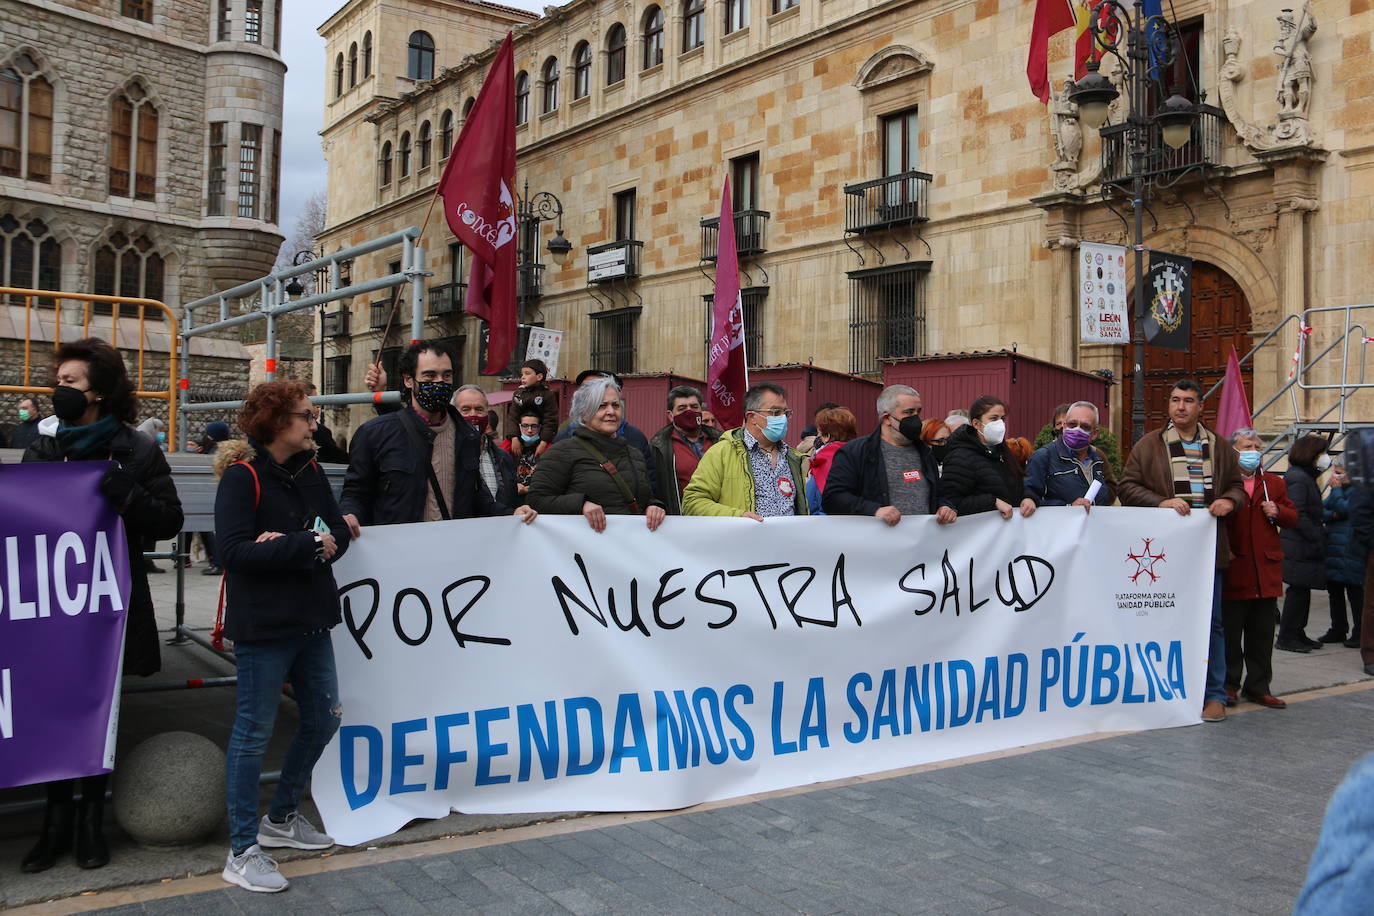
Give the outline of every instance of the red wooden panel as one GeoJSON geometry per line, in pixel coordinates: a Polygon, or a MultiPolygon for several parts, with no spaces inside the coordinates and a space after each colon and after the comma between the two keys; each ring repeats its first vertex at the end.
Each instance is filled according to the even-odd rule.
{"type": "Polygon", "coordinates": [[[821,403],[832,402],[848,409],[855,414],[860,433],[866,432],[875,422],[874,405],[883,385],[874,381],[819,367],[798,364],[749,369],[749,381],[751,385],[767,381],[781,385],[787,392],[788,404],[794,410],[785,441],[795,446],[799,441],[801,431],[812,423],[815,411],[821,403]]]}
{"type": "Polygon", "coordinates": [[[626,416],[630,424],[636,426],[649,437],[666,424],[666,400],[668,391],[679,385],[688,385],[696,388],[704,393],[705,384],[702,380],[670,374],[647,374],[623,377],[622,396],[626,405],[626,416]]]}

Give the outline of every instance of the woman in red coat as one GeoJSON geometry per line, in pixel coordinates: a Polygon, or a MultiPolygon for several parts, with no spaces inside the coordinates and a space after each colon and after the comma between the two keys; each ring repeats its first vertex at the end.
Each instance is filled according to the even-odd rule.
{"type": "Polygon", "coordinates": [[[1231,442],[1237,451],[1247,497],[1244,506],[1225,519],[1232,558],[1223,578],[1223,620],[1226,643],[1227,673],[1225,683],[1228,705],[1234,705],[1238,695],[1269,708],[1285,708],[1287,703],[1271,694],[1272,659],[1277,611],[1276,600],[1283,592],[1283,552],[1278,529],[1296,527],[1299,518],[1281,477],[1260,470],[1262,443],[1254,429],[1243,428],[1232,433],[1231,442]]]}

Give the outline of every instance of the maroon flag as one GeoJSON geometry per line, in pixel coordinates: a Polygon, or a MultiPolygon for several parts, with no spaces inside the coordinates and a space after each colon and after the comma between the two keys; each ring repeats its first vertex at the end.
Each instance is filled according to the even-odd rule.
{"type": "Polygon", "coordinates": [[[716,280],[712,311],[711,336],[708,351],[708,408],[714,413],[721,429],[728,429],[741,426],[744,420],[744,396],[748,386],[743,333],[743,316],[730,182],[728,174],[723,187],[717,249],[716,280]]]}
{"type": "Polygon", "coordinates": [[[487,322],[489,335],[484,373],[497,374],[509,364],[517,339],[515,163],[514,83],[512,37],[509,32],[493,60],[492,66],[454,146],[439,185],[445,216],[452,231],[472,255],[465,310],[487,322]]]}
{"type": "Polygon", "coordinates": [[[1252,424],[1252,420],[1246,392],[1234,345],[1229,356],[1216,417],[1215,431],[1222,437],[1228,439],[1236,429],[1249,428],[1252,424]]]}

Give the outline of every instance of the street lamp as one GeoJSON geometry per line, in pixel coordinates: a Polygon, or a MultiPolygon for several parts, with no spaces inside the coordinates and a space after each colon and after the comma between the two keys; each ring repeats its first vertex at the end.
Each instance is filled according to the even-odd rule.
{"type": "MultiPolygon", "coordinates": [[[[292,277],[288,282],[284,291],[291,297],[298,297],[305,291],[298,275],[292,277]]],[[[293,255],[292,266],[296,267],[307,261],[315,259],[317,255],[313,250],[302,250],[293,255]]]]}
{"type": "Polygon", "coordinates": [[[537,244],[540,222],[556,220],[555,236],[548,243],[546,247],[554,263],[561,268],[567,263],[573,250],[571,242],[565,237],[562,221],[564,210],[560,199],[551,192],[543,191],[530,194],[526,178],[523,194],[518,203],[519,244],[518,261],[523,281],[519,295],[521,302],[538,295],[533,278],[539,270],[537,244]]]}
{"type": "MultiPolygon", "coordinates": [[[[1197,106],[1174,90],[1166,100],[1156,73],[1162,73],[1174,62],[1174,26],[1161,15],[1145,16],[1143,0],[1135,0],[1129,8],[1122,0],[1099,0],[1089,15],[1094,47],[1117,59],[1128,104],[1123,137],[1128,151],[1128,173],[1110,182],[1119,185],[1129,180],[1134,222],[1135,277],[1132,328],[1133,364],[1132,443],[1145,434],[1144,373],[1145,352],[1144,329],[1145,302],[1144,277],[1144,212],[1158,180],[1152,157],[1152,142],[1156,128],[1163,143],[1174,150],[1186,146],[1198,116],[1197,106]],[[1157,102],[1154,116],[1149,115],[1152,96],[1157,102]],[[1125,55],[1119,48],[1125,39],[1125,55]]],[[[1122,94],[1100,70],[1098,60],[1088,61],[1086,75],[1076,83],[1068,98],[1078,106],[1081,122],[1092,130],[1105,127],[1110,106],[1122,94]]]]}

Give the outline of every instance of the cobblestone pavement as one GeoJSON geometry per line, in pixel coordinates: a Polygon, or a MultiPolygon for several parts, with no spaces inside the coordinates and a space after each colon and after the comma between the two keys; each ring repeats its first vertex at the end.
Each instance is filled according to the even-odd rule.
{"type": "Polygon", "coordinates": [[[370,913],[880,913],[1289,913],[1303,878],[1327,799],[1348,767],[1370,749],[1374,690],[1351,685],[1310,694],[1281,712],[1249,707],[1222,723],[1071,742],[1049,748],[698,808],[678,814],[585,819],[284,865],[293,886],[283,895],[260,895],[223,887],[216,876],[56,903],[50,913],[123,900],[136,901],[100,911],[107,914],[370,913]]]}

